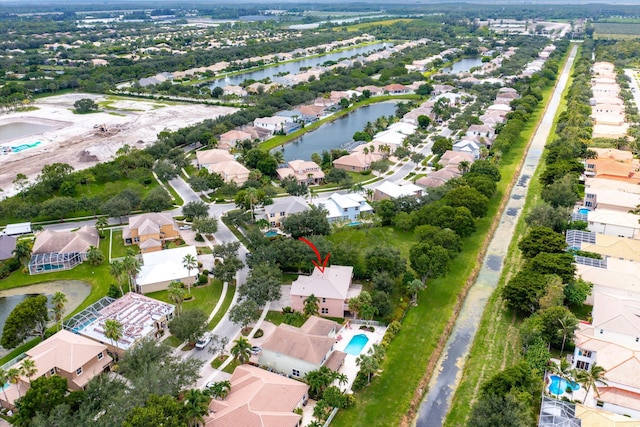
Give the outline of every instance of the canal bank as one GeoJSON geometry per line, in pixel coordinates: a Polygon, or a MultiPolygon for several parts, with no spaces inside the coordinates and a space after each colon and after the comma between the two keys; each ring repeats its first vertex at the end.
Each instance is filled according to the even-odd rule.
{"type": "Polygon", "coordinates": [[[428,385],[428,392],[422,402],[415,424],[419,427],[439,427],[443,425],[444,419],[450,407],[452,398],[460,382],[466,359],[480,322],[486,303],[496,287],[500,278],[505,257],[524,203],[529,181],[535,172],[553,124],[554,119],[569,77],[569,73],[576,56],[577,47],[573,46],[543,116],[533,137],[517,179],[514,183],[504,210],[492,239],[486,251],[478,276],[466,297],[451,333],[434,370],[435,373],[428,385]]]}

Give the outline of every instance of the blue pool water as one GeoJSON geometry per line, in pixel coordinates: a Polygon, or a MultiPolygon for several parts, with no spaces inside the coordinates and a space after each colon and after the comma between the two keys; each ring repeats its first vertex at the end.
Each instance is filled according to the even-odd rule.
{"type": "Polygon", "coordinates": [[[580,208],[579,211],[580,214],[587,215],[590,211],[589,209],[585,208],[580,208]]]}
{"type": "Polygon", "coordinates": [[[368,341],[368,337],[364,334],[360,334],[352,337],[345,349],[344,352],[351,355],[358,356],[366,345],[368,341]]]}
{"type": "Polygon", "coordinates": [[[350,226],[358,226],[362,224],[362,222],[360,221],[354,221],[348,224],[350,226]]]}
{"type": "Polygon", "coordinates": [[[34,142],[36,143],[30,144],[24,144],[17,146],[13,146],[11,147],[12,151],[17,153],[18,152],[38,146],[41,142],[39,141],[34,142]]]}
{"type": "Polygon", "coordinates": [[[557,395],[561,395],[566,391],[567,387],[571,387],[575,391],[580,389],[580,385],[576,383],[571,383],[560,377],[552,374],[551,379],[551,383],[549,386],[549,390],[551,394],[557,395]]]}
{"type": "Polygon", "coordinates": [[[278,234],[278,232],[274,230],[270,230],[265,233],[265,237],[269,237],[268,238],[272,237],[276,237],[278,234]]]}

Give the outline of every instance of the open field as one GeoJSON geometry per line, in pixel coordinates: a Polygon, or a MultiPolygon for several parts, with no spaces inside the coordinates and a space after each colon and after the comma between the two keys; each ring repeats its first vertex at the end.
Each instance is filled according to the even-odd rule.
{"type": "Polygon", "coordinates": [[[594,23],[595,32],[594,33],[594,38],[602,39],[613,38],[615,39],[620,38],[633,38],[640,37],[640,26],[636,23],[594,23]]]}
{"type": "Polygon", "coordinates": [[[386,26],[394,24],[400,22],[409,22],[413,20],[409,18],[400,18],[396,19],[391,19],[372,22],[361,23],[352,25],[346,27],[348,31],[358,31],[368,27],[375,26],[386,26]]]}
{"type": "Polygon", "coordinates": [[[35,179],[44,165],[57,162],[70,164],[75,169],[84,169],[112,158],[118,149],[127,144],[137,148],[143,148],[156,140],[159,132],[166,129],[174,130],[233,112],[235,108],[192,104],[168,103],[156,101],[80,93],[72,93],[37,99],[33,104],[37,110],[0,115],[0,125],[15,123],[26,123],[47,125],[52,129],[3,142],[2,145],[14,146],[41,141],[38,147],[0,157],[0,188],[4,188],[4,195],[9,196],[14,194],[12,182],[18,173],[23,173],[31,180],[35,179]],[[75,114],[73,105],[76,100],[89,98],[104,106],[106,110],[91,114],[75,114]],[[95,127],[101,125],[107,130],[103,131],[95,127]]]}

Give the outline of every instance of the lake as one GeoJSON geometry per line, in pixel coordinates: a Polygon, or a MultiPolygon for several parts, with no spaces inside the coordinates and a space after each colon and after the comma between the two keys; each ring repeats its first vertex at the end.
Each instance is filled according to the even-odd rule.
{"type": "Polygon", "coordinates": [[[298,73],[301,67],[313,67],[328,61],[337,61],[342,58],[348,58],[355,55],[364,55],[381,49],[387,46],[392,46],[391,44],[381,43],[377,43],[367,46],[361,46],[312,58],[305,58],[268,67],[267,68],[243,73],[214,80],[209,86],[210,90],[216,87],[223,87],[229,85],[239,85],[248,79],[250,79],[258,81],[269,77],[273,82],[277,80],[276,74],[285,73],[294,74],[298,73]]]}
{"type": "Polygon", "coordinates": [[[77,280],[57,280],[45,283],[0,291],[0,334],[3,329],[6,319],[14,308],[21,302],[30,296],[45,294],[50,300],[55,292],[61,292],[65,294],[68,300],[65,306],[65,313],[70,313],[78,307],[88,296],[91,290],[91,285],[85,282],[77,280]]]}
{"type": "Polygon", "coordinates": [[[54,129],[52,126],[37,124],[26,122],[15,122],[6,124],[0,125],[0,143],[27,136],[37,134],[54,129]]]}
{"type": "Polygon", "coordinates": [[[469,58],[463,58],[459,61],[456,62],[449,67],[443,68],[443,73],[456,74],[462,72],[468,72],[471,68],[481,66],[482,64],[482,57],[471,57],[469,58]]]}
{"type": "Polygon", "coordinates": [[[381,102],[366,106],[360,107],[347,115],[332,122],[323,125],[316,129],[289,143],[284,146],[284,158],[288,161],[298,159],[307,160],[311,160],[311,154],[315,152],[319,154],[324,150],[328,150],[338,148],[347,148],[353,141],[352,137],[355,132],[363,130],[368,121],[374,122],[379,117],[384,116],[395,115],[396,107],[396,102],[381,102]]]}

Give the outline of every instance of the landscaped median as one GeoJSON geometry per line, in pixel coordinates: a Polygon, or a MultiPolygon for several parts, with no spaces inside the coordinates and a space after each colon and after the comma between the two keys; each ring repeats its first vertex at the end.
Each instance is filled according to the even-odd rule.
{"type": "Polygon", "coordinates": [[[427,289],[420,295],[418,306],[410,309],[402,324],[402,329],[388,348],[382,375],[376,378],[369,387],[357,394],[357,403],[355,407],[338,413],[333,422],[334,426],[408,425],[412,422],[434,368],[453,326],[467,290],[472,285],[482,260],[484,251],[491,239],[491,230],[496,227],[501,211],[509,195],[513,180],[520,168],[526,147],[534,132],[552,92],[552,87],[543,91],[543,101],[539,103],[517,140],[513,141],[510,150],[501,157],[500,168],[502,179],[498,184],[498,194],[490,200],[488,215],[477,222],[477,231],[469,238],[465,240],[462,251],[451,263],[447,275],[429,282],[427,289]]]}

